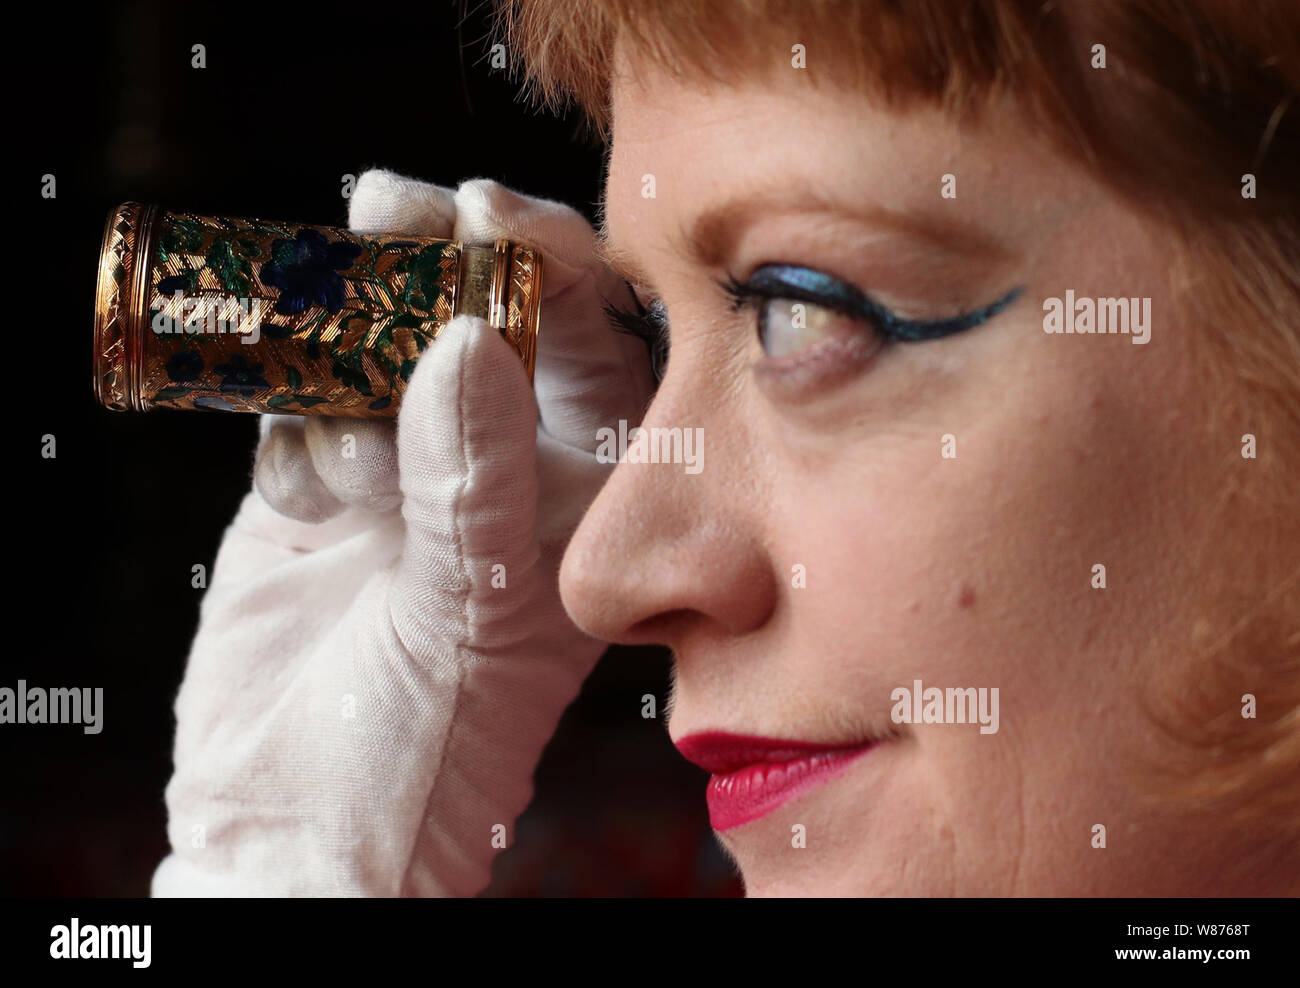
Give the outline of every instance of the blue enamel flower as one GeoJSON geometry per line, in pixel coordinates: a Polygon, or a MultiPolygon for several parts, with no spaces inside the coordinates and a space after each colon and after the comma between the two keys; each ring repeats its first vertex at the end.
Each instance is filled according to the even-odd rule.
{"type": "Polygon", "coordinates": [[[194,405],[201,408],[219,411],[236,411],[235,406],[231,405],[227,400],[219,396],[201,396],[194,399],[194,405]]]}
{"type": "Polygon", "coordinates": [[[235,355],[230,358],[228,363],[218,365],[212,369],[222,377],[219,390],[250,397],[263,390],[269,389],[270,385],[262,376],[264,367],[261,363],[249,366],[243,355],[235,355]]]}
{"type": "Polygon", "coordinates": [[[169,380],[180,383],[194,381],[202,372],[204,365],[201,355],[193,350],[184,350],[173,354],[166,364],[166,370],[169,380]]]}
{"type": "Polygon", "coordinates": [[[289,315],[303,312],[312,304],[323,305],[330,313],[336,313],[341,309],[344,298],[344,284],[337,272],[351,267],[354,260],[364,249],[359,245],[344,241],[329,242],[317,229],[301,228],[294,240],[276,239],[271,246],[271,258],[261,267],[260,278],[263,283],[281,291],[275,306],[276,313],[289,315]]]}

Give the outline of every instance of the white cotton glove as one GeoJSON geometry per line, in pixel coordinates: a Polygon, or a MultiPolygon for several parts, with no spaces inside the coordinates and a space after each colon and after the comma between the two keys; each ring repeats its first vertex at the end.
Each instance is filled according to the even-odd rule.
{"type": "Polygon", "coordinates": [[[625,285],[593,259],[593,229],[563,204],[521,196],[489,180],[467,181],[456,192],[375,170],[360,177],[351,204],[352,229],[443,236],[486,245],[502,236],[539,247],[545,258],[535,397],[519,357],[482,319],[458,316],[424,352],[403,396],[398,423],[266,416],[255,468],[255,484],[223,539],[176,707],[175,771],[166,791],[172,851],[153,875],[153,895],[468,895],[487,886],[497,833],[512,841],[514,821],[532,796],[532,772],[557,722],[605,647],[573,627],[560,604],[557,580],[563,546],[611,468],[596,461],[597,429],[639,420],[652,388],[644,346],[610,329],[600,303],[630,304],[625,285]],[[342,456],[346,435],[355,436],[355,459],[342,456]]]}

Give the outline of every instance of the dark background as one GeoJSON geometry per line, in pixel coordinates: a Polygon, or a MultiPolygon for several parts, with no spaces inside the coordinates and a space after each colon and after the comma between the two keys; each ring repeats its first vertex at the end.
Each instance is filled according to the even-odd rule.
{"type": "MultiPolygon", "coordinates": [[[[490,11],[478,4],[260,4],[193,7],[147,1],[41,10],[43,28],[10,35],[9,58],[20,208],[10,241],[5,377],[20,413],[19,476],[11,479],[8,604],[0,686],[104,687],[104,730],[93,737],[76,725],[0,726],[0,895],[147,896],[152,871],[166,851],[163,791],[171,770],[172,702],[182,676],[202,591],[190,588],[192,565],[211,565],[224,528],[250,485],[255,418],[198,412],[109,413],[92,400],[90,360],[94,283],[104,220],[110,208],[126,199],[203,212],[347,225],[341,178],[378,165],[445,185],[484,175],[531,194],[564,200],[592,217],[602,177],[602,150],[582,135],[577,119],[538,115],[518,101],[517,87],[488,61],[490,11]],[[191,68],[191,45],[206,45],[207,68],[191,68]],[[41,458],[42,436],[56,436],[57,458],[41,458]],[[40,197],[45,174],[56,176],[56,198],[40,197]]],[[[642,693],[666,699],[668,656],[659,649],[612,649],[566,716],[537,773],[538,797],[517,826],[516,844],[498,857],[489,895],[736,895],[740,883],[708,831],[703,775],[675,754],[660,720],[639,717],[642,693]]]]}

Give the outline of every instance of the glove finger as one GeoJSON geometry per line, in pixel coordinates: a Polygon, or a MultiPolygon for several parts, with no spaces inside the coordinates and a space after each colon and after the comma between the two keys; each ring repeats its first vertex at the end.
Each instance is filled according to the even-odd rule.
{"type": "Polygon", "coordinates": [[[654,392],[648,353],[642,341],[613,329],[602,307],[605,302],[627,311],[634,305],[628,286],[595,256],[596,236],[589,222],[573,208],[555,201],[524,196],[492,180],[478,179],[465,182],[457,189],[455,237],[468,243],[486,243],[502,237],[534,245],[544,253],[543,284],[535,388],[544,430],[562,442],[593,452],[598,446],[597,430],[616,426],[620,418],[635,426],[654,392]]]}
{"type": "Polygon", "coordinates": [[[303,422],[287,416],[265,416],[262,425],[262,437],[257,449],[254,466],[254,487],[271,508],[285,517],[310,524],[319,524],[338,514],[343,508],[343,503],[330,492],[316,471],[306,444],[303,422]]]}
{"type": "Polygon", "coordinates": [[[305,425],[305,444],[316,473],[327,490],[342,503],[369,511],[381,512],[395,508],[401,501],[394,423],[387,421],[340,419],[330,417],[313,417],[305,425]]]}
{"type": "Polygon", "coordinates": [[[514,350],[480,317],[462,316],[452,320],[421,358],[404,394],[398,422],[397,441],[407,538],[399,583],[413,592],[396,595],[391,607],[400,635],[422,638],[426,650],[445,640],[464,641],[471,633],[477,647],[492,647],[495,627],[509,635],[505,617],[525,599],[539,553],[535,530],[537,498],[536,455],[537,409],[526,374],[514,350]],[[500,593],[493,577],[502,577],[513,593],[500,593]]]}
{"type": "Polygon", "coordinates": [[[555,260],[566,269],[585,268],[594,264],[595,232],[585,217],[563,202],[524,195],[490,179],[471,179],[462,183],[455,192],[455,238],[468,243],[489,243],[502,236],[530,244],[542,250],[548,261],[555,260]]]}
{"type": "MultiPolygon", "coordinates": [[[[544,430],[560,441],[590,453],[596,451],[600,441],[598,433],[603,428],[617,429],[621,419],[631,428],[639,424],[653,396],[654,386],[649,355],[643,341],[613,328],[600,305],[604,299],[620,298],[627,289],[620,283],[607,295],[597,293],[583,313],[561,305],[542,305],[535,372],[535,388],[544,430]]],[[[613,302],[620,309],[630,312],[632,304],[613,302]]]]}
{"type": "Polygon", "coordinates": [[[455,219],[455,206],[453,190],[381,169],[373,169],[362,174],[354,188],[349,207],[349,229],[362,232],[397,232],[433,237],[451,237],[455,219]]]}

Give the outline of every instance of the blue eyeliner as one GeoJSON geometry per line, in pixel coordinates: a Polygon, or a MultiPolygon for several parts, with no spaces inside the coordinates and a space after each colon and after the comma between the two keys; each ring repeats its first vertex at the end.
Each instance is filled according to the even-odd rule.
{"type": "Polygon", "coordinates": [[[948,319],[925,321],[903,319],[840,279],[811,269],[789,265],[772,264],[758,268],[744,284],[730,280],[723,285],[737,307],[751,302],[780,298],[807,302],[867,320],[891,340],[910,342],[932,340],[976,327],[1011,305],[1023,292],[1022,286],[1015,288],[994,302],[973,311],[948,319]]]}

